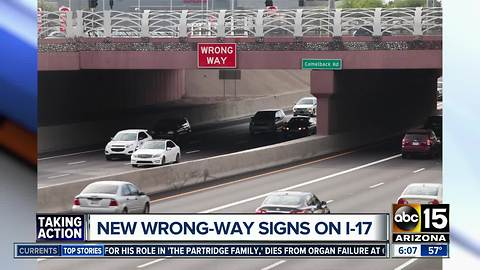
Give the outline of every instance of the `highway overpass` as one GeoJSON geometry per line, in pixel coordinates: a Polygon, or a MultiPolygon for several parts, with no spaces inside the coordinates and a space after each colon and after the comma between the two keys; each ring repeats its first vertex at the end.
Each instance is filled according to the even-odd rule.
{"type": "MultiPolygon", "coordinates": [[[[404,121],[414,117],[421,118],[435,110],[436,80],[441,75],[442,63],[442,13],[440,8],[404,8],[406,9],[327,10],[282,10],[274,12],[260,10],[210,11],[146,11],[142,13],[130,13],[111,11],[99,12],[40,13],[39,72],[40,102],[49,91],[67,86],[69,92],[93,91],[115,87],[121,88],[128,84],[135,98],[135,88],[147,89],[150,93],[139,99],[173,100],[181,98],[185,94],[184,71],[197,69],[197,44],[204,42],[222,43],[233,42],[237,44],[238,70],[253,69],[260,70],[279,69],[300,70],[302,59],[342,59],[342,70],[311,70],[311,93],[318,98],[318,134],[326,134],[404,121]]],[[[105,96],[96,103],[105,104],[109,96],[105,96]]]]}

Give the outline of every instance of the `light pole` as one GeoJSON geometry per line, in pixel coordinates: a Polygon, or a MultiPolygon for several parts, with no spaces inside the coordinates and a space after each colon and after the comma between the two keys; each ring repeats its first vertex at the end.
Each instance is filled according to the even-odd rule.
{"type": "Polygon", "coordinates": [[[328,8],[329,10],[336,9],[335,4],[335,0],[329,0],[328,4],[328,8]]]}

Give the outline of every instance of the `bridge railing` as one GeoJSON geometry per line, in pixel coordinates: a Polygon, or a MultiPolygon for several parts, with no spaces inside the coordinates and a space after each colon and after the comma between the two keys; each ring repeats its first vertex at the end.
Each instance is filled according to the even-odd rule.
{"type": "Polygon", "coordinates": [[[109,37],[148,37],[152,38],[207,37],[215,38],[236,37],[260,37],[276,36],[289,37],[332,36],[336,37],[345,36],[421,35],[442,35],[442,8],[423,8],[419,8],[371,9],[338,9],[334,10],[318,9],[252,10],[230,10],[204,11],[196,10],[164,11],[160,10],[139,12],[103,11],[95,12],[88,11],[64,12],[38,12],[38,38],[109,37]]]}

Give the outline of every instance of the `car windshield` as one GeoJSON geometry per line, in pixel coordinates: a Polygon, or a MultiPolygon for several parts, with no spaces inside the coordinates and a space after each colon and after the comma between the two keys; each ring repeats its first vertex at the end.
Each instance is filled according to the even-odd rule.
{"type": "Polygon", "coordinates": [[[113,137],[112,141],[135,141],[137,137],[137,134],[135,133],[120,132],[122,133],[118,133],[113,137]]]}
{"type": "Polygon", "coordinates": [[[304,99],[302,99],[296,104],[301,105],[310,105],[314,104],[314,99],[308,98],[304,99]]]}
{"type": "Polygon", "coordinates": [[[407,188],[404,194],[407,195],[420,195],[433,196],[437,196],[438,194],[438,187],[434,186],[418,186],[414,185],[416,186],[411,186],[407,188]]]}
{"type": "Polygon", "coordinates": [[[118,186],[113,184],[99,183],[93,183],[84,188],[81,193],[95,193],[112,194],[116,194],[117,192],[118,186]]]}
{"type": "Polygon", "coordinates": [[[307,124],[309,122],[309,118],[303,117],[295,117],[289,120],[290,125],[291,124],[307,124]]]}
{"type": "Polygon", "coordinates": [[[418,141],[423,141],[428,139],[428,135],[426,134],[425,134],[419,133],[421,134],[407,134],[405,135],[405,139],[411,141],[413,140],[418,141]]]}
{"type": "Polygon", "coordinates": [[[275,114],[275,112],[273,111],[264,111],[260,112],[257,112],[254,117],[254,119],[259,120],[270,120],[274,118],[275,114]]]}
{"type": "Polygon", "coordinates": [[[299,205],[301,204],[303,200],[303,196],[295,195],[290,195],[286,194],[288,195],[273,195],[266,198],[263,204],[268,205],[293,205],[291,206],[299,205]]]}
{"type": "Polygon", "coordinates": [[[166,142],[164,141],[147,141],[149,142],[145,142],[142,146],[141,149],[159,149],[164,150],[166,146],[166,142]]]}

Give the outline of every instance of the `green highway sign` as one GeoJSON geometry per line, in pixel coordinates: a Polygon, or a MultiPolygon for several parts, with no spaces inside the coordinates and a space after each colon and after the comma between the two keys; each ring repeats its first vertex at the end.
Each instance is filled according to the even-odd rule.
{"type": "Polygon", "coordinates": [[[340,59],[302,59],[302,69],[306,69],[325,70],[341,70],[342,68],[342,60],[340,59]]]}

